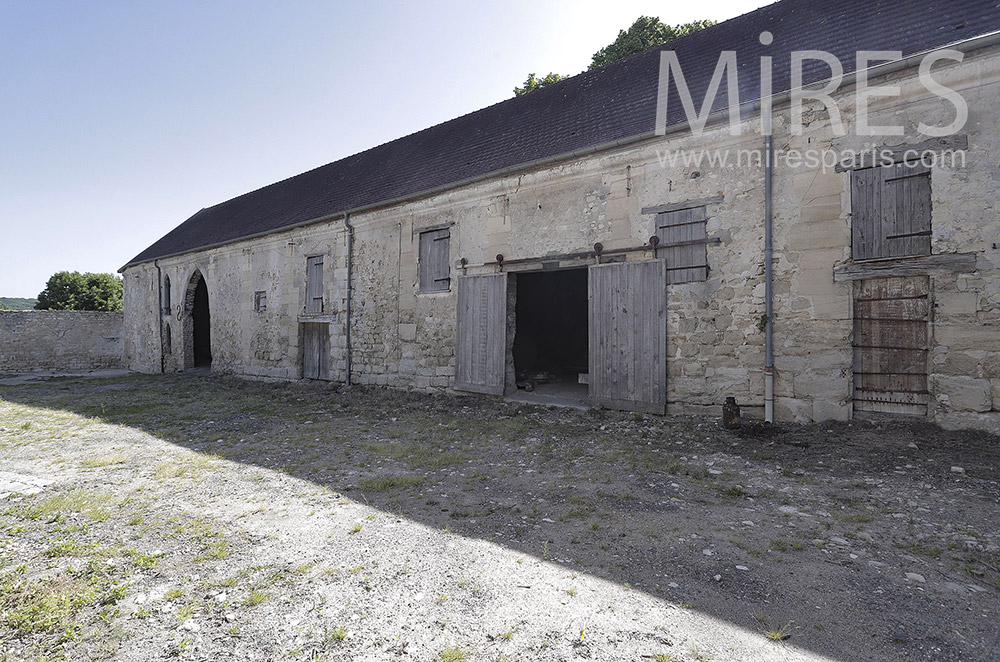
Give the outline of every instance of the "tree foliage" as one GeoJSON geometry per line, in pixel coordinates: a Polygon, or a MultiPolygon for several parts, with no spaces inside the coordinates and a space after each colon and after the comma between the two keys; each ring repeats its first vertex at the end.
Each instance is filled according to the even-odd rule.
{"type": "Polygon", "coordinates": [[[38,300],[31,298],[5,297],[0,297],[0,310],[29,310],[33,309],[38,300]]]}
{"type": "Polygon", "coordinates": [[[701,20],[674,26],[665,25],[656,17],[641,16],[626,30],[620,30],[615,41],[594,54],[588,69],[599,67],[649,49],[711,26],[717,22],[710,20],[701,20]]]}
{"type": "Polygon", "coordinates": [[[102,311],[122,311],[123,287],[121,279],[111,274],[105,273],[98,274],[61,271],[55,274],[48,280],[45,289],[38,295],[35,310],[79,310],[102,311]]]}
{"type": "Polygon", "coordinates": [[[544,78],[537,78],[533,72],[529,74],[522,87],[515,87],[514,92],[516,96],[520,96],[536,90],[556,82],[563,80],[568,77],[550,71],[544,78]]]}
{"type": "MultiPolygon", "coordinates": [[[[658,17],[641,16],[626,30],[621,30],[614,42],[603,48],[593,55],[589,70],[599,67],[714,25],[717,22],[710,20],[702,20],[671,26],[662,23],[658,17]]],[[[514,87],[515,96],[520,96],[567,78],[568,77],[551,72],[543,78],[536,78],[535,73],[530,73],[522,87],[514,87]]]]}

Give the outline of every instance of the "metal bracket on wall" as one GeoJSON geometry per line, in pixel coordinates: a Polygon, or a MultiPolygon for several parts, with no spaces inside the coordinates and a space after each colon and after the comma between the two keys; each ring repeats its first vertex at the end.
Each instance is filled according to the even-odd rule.
{"type": "Polygon", "coordinates": [[[700,244],[716,244],[721,243],[721,239],[717,237],[709,237],[709,238],[663,244],[659,244],[659,239],[655,242],[650,242],[641,246],[604,250],[602,243],[595,244],[595,250],[553,255],[546,255],[542,257],[507,259],[502,255],[497,255],[497,261],[487,262],[482,266],[498,266],[502,269],[503,264],[509,265],[533,263],[548,261],[598,258],[598,261],[611,255],[618,255],[637,252],[652,251],[655,256],[658,249],[700,244]],[[600,244],[601,250],[596,249],[600,244]]]}

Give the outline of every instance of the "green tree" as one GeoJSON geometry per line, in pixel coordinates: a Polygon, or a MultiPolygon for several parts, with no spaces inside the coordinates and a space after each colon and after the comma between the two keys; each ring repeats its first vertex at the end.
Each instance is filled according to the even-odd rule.
{"type": "Polygon", "coordinates": [[[543,78],[537,78],[533,72],[529,74],[522,87],[515,87],[514,92],[516,96],[520,96],[565,79],[568,77],[555,73],[551,72],[543,78]]]}
{"type": "MultiPolygon", "coordinates": [[[[620,30],[616,40],[593,55],[588,70],[596,68],[676,39],[716,24],[713,20],[702,20],[671,26],[664,24],[656,17],[640,16],[628,30],[620,30]]],[[[520,96],[567,78],[559,74],[551,73],[539,80],[532,72],[527,78],[523,86],[514,88],[515,95],[520,96]]]]}
{"type": "Polygon", "coordinates": [[[33,309],[38,300],[32,298],[4,297],[0,297],[0,309],[13,310],[29,310],[33,309]]]}
{"type": "Polygon", "coordinates": [[[593,69],[627,57],[711,26],[717,22],[710,20],[701,20],[674,26],[665,25],[656,17],[641,16],[626,30],[620,30],[615,41],[594,54],[588,69],[593,69]]]}
{"type": "Polygon", "coordinates": [[[44,290],[39,294],[35,309],[42,310],[79,310],[102,311],[122,311],[123,289],[122,280],[111,274],[106,273],[98,274],[61,271],[55,274],[49,279],[44,290]]]}

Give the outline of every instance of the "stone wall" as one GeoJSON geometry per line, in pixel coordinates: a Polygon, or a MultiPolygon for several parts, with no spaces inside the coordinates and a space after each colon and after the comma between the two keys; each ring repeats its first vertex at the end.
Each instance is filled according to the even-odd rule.
{"type": "Polygon", "coordinates": [[[345,304],[346,266],[344,262],[346,234],[341,223],[325,223],[222,247],[129,268],[124,275],[124,308],[126,316],[125,367],[140,372],[183,371],[192,354],[190,295],[198,272],[205,279],[211,312],[212,371],[275,379],[298,379],[302,377],[302,341],[298,323],[305,318],[305,268],[307,256],[324,255],[324,312],[314,319],[328,323],[331,335],[330,352],[331,380],[344,380],[344,338],[342,317],[345,304]],[[266,292],[267,308],[259,313],[255,307],[255,292],[266,292]]]}
{"type": "MultiPolygon", "coordinates": [[[[752,120],[734,137],[724,125],[699,135],[677,134],[515,175],[494,178],[385,209],[351,215],[355,236],[353,255],[352,374],[354,382],[428,390],[449,388],[454,378],[456,278],[462,274],[491,273],[497,253],[511,259],[536,258],[532,265],[509,265],[505,270],[537,269],[546,256],[591,250],[596,241],[611,249],[642,246],[655,231],[654,217],[641,212],[646,207],[709,198],[722,199],[708,206],[707,234],[719,242],[707,246],[708,279],[668,286],[668,412],[715,414],[726,396],[735,396],[748,413],[759,414],[763,406],[764,333],[757,327],[764,312],[764,173],[760,163],[738,155],[762,150],[759,127],[752,120]],[[451,291],[418,292],[419,233],[423,228],[450,226],[451,291]],[[730,155],[725,163],[684,159],[707,150],[730,155]]],[[[901,85],[902,97],[875,97],[870,101],[869,124],[903,124],[906,135],[856,138],[852,88],[837,96],[849,138],[835,136],[823,108],[806,105],[804,135],[791,135],[789,107],[775,108],[775,145],[779,160],[774,173],[774,311],[776,416],[780,420],[849,420],[853,413],[852,283],[834,280],[834,269],[851,263],[851,174],[782,160],[793,150],[856,149],[920,142],[917,123],[947,124],[950,106],[918,84],[914,69],[882,78],[878,85],[901,85]]],[[[130,268],[125,277],[126,365],[137,371],[181,370],[186,345],[184,295],[195,269],[206,277],[212,309],[213,370],[284,379],[301,378],[306,255],[325,255],[324,320],[329,324],[331,379],[345,379],[347,227],[341,219],[180,256],[130,268]],[[169,351],[161,352],[157,285],[169,276],[171,308],[159,316],[171,340],[169,351]],[[268,310],[260,314],[253,309],[254,291],[267,291],[268,310]]],[[[932,171],[934,254],[976,254],[976,268],[969,273],[931,274],[934,305],[929,385],[933,400],[928,417],[946,424],[1000,427],[1000,257],[997,247],[1000,135],[995,130],[997,100],[1000,96],[1000,51],[992,49],[968,55],[964,63],[935,70],[937,81],[962,91],[970,106],[968,162],[938,165],[932,171]]],[[[586,267],[587,260],[564,260],[559,267],[586,267]]],[[[649,259],[648,251],[627,259],[649,259]]]]}
{"type": "Polygon", "coordinates": [[[123,314],[119,312],[64,311],[0,311],[0,371],[64,370],[69,371],[114,368],[122,367],[123,329],[123,314]]]}

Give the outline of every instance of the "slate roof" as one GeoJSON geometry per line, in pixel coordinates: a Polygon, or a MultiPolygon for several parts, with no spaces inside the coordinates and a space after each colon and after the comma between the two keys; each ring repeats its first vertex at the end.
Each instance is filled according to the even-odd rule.
{"type": "MultiPolygon", "coordinates": [[[[1000,30],[1000,0],[784,0],[656,48],[384,144],[284,180],[199,211],[131,260],[126,266],[268,232],[363,207],[419,195],[430,190],[533,162],[646,134],[654,129],[660,49],[675,50],[698,107],[722,50],[737,50],[741,103],[759,98],[760,56],[773,55],[774,93],[789,90],[790,51],[811,49],[828,51],[838,57],[847,73],[854,71],[856,50],[900,50],[906,56],[1000,30]],[[775,38],[770,46],[760,45],[759,34],[767,29],[775,38]]],[[[683,123],[686,119],[675,92],[668,100],[668,125],[683,123]]],[[[826,65],[814,62],[803,71],[806,83],[830,77],[826,65]]],[[[726,96],[723,83],[716,106],[724,107],[726,96]]]]}

